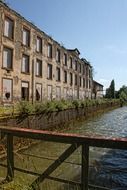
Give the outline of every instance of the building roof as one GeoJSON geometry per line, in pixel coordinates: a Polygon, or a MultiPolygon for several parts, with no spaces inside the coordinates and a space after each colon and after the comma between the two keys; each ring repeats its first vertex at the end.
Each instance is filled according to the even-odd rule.
{"type": "Polygon", "coordinates": [[[103,85],[98,82],[94,80],[93,79],[93,83],[97,84],[98,85],[103,87],[103,85]]]}
{"type": "Polygon", "coordinates": [[[76,48],[74,49],[67,49],[68,51],[73,52],[79,56],[80,55],[80,51],[76,48]]]}

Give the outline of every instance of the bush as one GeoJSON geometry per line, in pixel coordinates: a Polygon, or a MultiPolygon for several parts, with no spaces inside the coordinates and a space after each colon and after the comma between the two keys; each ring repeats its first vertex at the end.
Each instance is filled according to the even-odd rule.
{"type": "MultiPolygon", "coordinates": [[[[121,101],[118,99],[96,99],[98,100],[92,99],[93,100],[86,99],[88,100],[72,100],[74,101],[66,100],[56,100],[44,102],[37,102],[34,104],[28,103],[30,102],[23,101],[18,104],[17,111],[18,109],[19,116],[24,116],[22,117],[32,114],[38,114],[36,115],[50,113],[56,111],[60,111],[71,108],[75,108],[75,109],[88,107],[92,106],[96,106],[104,104],[111,105],[115,103],[117,103],[121,101]]],[[[124,97],[120,98],[123,99],[124,97]]]]}
{"type": "Polygon", "coordinates": [[[79,100],[73,100],[72,103],[73,107],[77,109],[82,106],[81,105],[81,104],[79,100]]]}
{"type": "Polygon", "coordinates": [[[29,115],[33,113],[34,109],[32,104],[26,101],[21,101],[17,106],[17,108],[19,115],[29,115]]]}

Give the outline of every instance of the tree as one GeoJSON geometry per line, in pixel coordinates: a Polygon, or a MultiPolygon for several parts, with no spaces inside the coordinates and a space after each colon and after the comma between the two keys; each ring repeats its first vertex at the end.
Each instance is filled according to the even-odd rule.
{"type": "Polygon", "coordinates": [[[124,92],[127,97],[127,86],[123,85],[116,93],[116,98],[120,98],[121,93],[124,92]]]}
{"type": "Polygon", "coordinates": [[[113,79],[110,84],[109,88],[106,89],[106,93],[105,97],[108,98],[115,98],[115,84],[114,79],[113,79]]]}
{"type": "Polygon", "coordinates": [[[119,98],[120,100],[121,106],[122,108],[123,104],[127,101],[127,95],[123,90],[120,94],[119,98]]]}

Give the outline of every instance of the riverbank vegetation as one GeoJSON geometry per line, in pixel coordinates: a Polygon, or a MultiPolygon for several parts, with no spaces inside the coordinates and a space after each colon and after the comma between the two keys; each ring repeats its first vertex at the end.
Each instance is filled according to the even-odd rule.
{"type": "MultiPolygon", "coordinates": [[[[1,118],[5,116],[25,115],[29,115],[33,114],[37,115],[39,114],[50,113],[56,111],[58,112],[64,110],[74,108],[76,109],[81,108],[86,108],[92,106],[98,106],[104,104],[109,104],[117,102],[119,102],[119,99],[87,99],[85,100],[55,100],[49,101],[35,102],[33,105],[31,102],[25,101],[21,101],[15,105],[5,106],[1,106],[0,109],[0,116],[1,118]]],[[[124,95],[123,96],[124,98],[124,95]]]]}
{"type": "Polygon", "coordinates": [[[93,99],[89,100],[88,99],[86,100],[71,100],[73,101],[67,100],[62,100],[58,101],[56,100],[44,102],[36,103],[32,104],[29,102],[20,102],[17,106],[18,114],[21,115],[29,115],[33,114],[37,115],[47,113],[47,114],[55,111],[56,112],[62,111],[68,109],[74,108],[75,109],[81,108],[85,108],[89,107],[102,105],[104,104],[111,105],[115,103],[119,103],[119,99],[96,99],[98,100],[93,99]]]}

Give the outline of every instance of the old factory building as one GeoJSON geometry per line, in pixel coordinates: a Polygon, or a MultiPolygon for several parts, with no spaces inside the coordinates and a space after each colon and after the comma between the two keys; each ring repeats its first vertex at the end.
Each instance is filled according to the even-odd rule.
{"type": "Polygon", "coordinates": [[[67,49],[62,46],[42,31],[13,10],[9,8],[6,4],[0,2],[0,103],[15,102],[21,100],[39,101],[47,99],[51,100],[54,99],[83,99],[92,97],[92,88],[93,84],[92,73],[92,68],[87,60],[79,57],[80,53],[77,48],[73,49],[67,49]]]}

